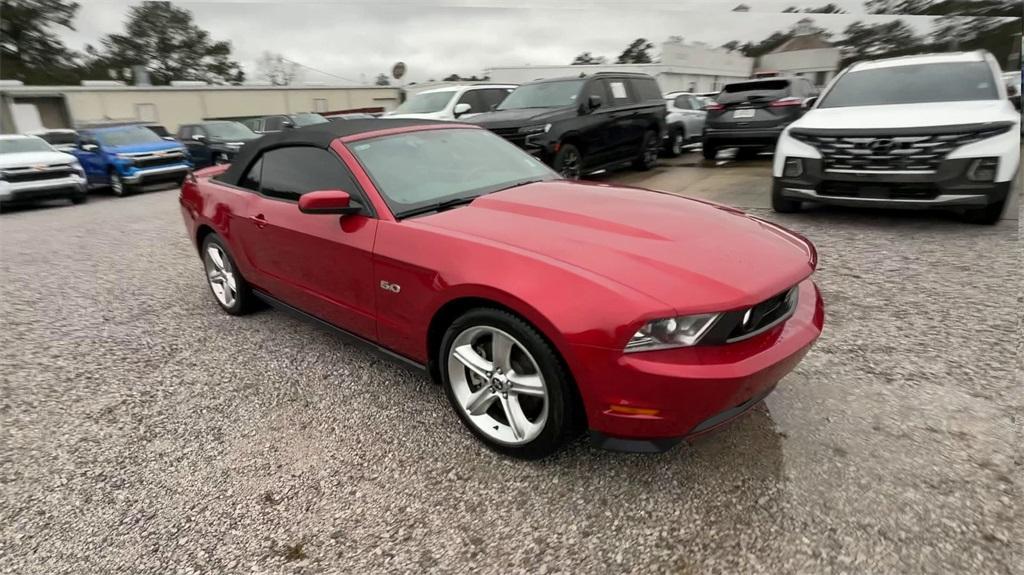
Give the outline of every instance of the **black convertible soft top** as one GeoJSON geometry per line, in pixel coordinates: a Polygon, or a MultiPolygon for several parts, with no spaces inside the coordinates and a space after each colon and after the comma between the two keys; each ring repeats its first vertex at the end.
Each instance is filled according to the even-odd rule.
{"type": "Polygon", "coordinates": [[[267,134],[244,145],[232,162],[229,168],[216,179],[235,186],[239,184],[253,160],[265,150],[288,145],[303,145],[326,148],[336,139],[347,136],[374,131],[416,126],[449,125],[454,122],[417,119],[359,119],[324,123],[267,134]]]}

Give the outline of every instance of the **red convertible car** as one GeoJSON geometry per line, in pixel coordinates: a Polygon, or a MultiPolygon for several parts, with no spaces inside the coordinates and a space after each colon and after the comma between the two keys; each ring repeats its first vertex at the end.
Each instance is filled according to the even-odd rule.
{"type": "Polygon", "coordinates": [[[489,131],[468,125],[420,120],[353,120],[280,132],[246,144],[230,166],[217,166],[199,172],[182,187],[180,202],[187,230],[200,253],[214,298],[227,314],[243,314],[259,299],[312,318],[427,370],[442,386],[456,414],[472,433],[496,451],[522,458],[544,457],[586,428],[597,445],[616,450],[661,451],[733,419],[762,400],[801,359],[821,332],[824,315],[820,293],[810,278],[818,262],[814,246],[800,235],[733,209],[650,190],[562,180],[545,165],[489,131]]]}

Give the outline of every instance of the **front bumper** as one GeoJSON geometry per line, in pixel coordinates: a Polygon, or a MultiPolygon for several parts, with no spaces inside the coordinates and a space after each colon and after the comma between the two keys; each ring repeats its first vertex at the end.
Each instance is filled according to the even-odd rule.
{"type": "Polygon", "coordinates": [[[973,182],[964,175],[975,158],[946,159],[933,173],[902,173],[894,172],[872,173],[824,172],[821,159],[802,158],[804,173],[798,177],[774,177],[773,185],[783,198],[833,205],[855,207],[859,206],[912,209],[953,208],[957,207],[976,208],[1004,201],[1010,192],[1010,182],[973,182]]]}
{"type": "Polygon", "coordinates": [[[87,192],[86,179],[78,175],[72,175],[66,177],[24,182],[14,182],[0,181],[0,203],[14,203],[39,201],[62,198],[66,198],[87,192]]]}
{"type": "Polygon", "coordinates": [[[146,185],[163,183],[178,182],[188,174],[192,165],[185,163],[148,168],[140,168],[132,167],[125,170],[122,174],[122,179],[125,183],[133,185],[146,185]]]}
{"type": "Polygon", "coordinates": [[[799,303],[792,317],[781,324],[753,338],[730,344],[625,354],[620,350],[580,346],[574,348],[578,381],[585,382],[581,387],[591,435],[597,445],[618,450],[649,452],[663,451],[682,441],[704,434],[739,417],[771,392],[779,381],[797,365],[820,334],[824,323],[824,307],[818,288],[809,278],[800,284],[799,303]],[[622,407],[629,408],[636,413],[623,413],[622,407]]]}

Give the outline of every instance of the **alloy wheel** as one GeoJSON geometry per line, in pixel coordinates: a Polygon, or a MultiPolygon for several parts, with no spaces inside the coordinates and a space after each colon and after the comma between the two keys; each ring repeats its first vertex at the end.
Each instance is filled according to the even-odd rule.
{"type": "Polygon", "coordinates": [[[237,283],[229,258],[219,245],[211,242],[204,255],[204,263],[211,289],[221,305],[227,308],[233,307],[238,298],[237,283]]]}
{"type": "Polygon", "coordinates": [[[577,152],[573,150],[568,150],[562,159],[560,171],[560,175],[565,178],[575,180],[580,178],[580,158],[577,152]]]}
{"type": "Polygon", "coordinates": [[[682,132],[676,132],[673,137],[671,149],[673,155],[680,155],[683,150],[684,138],[682,132]]]}
{"type": "Polygon", "coordinates": [[[123,196],[125,192],[124,184],[119,174],[112,172],[110,179],[110,186],[113,193],[117,196],[123,196]]]}
{"type": "Polygon", "coordinates": [[[450,348],[447,366],[449,380],[456,404],[468,421],[491,441],[510,446],[527,444],[537,438],[543,430],[548,418],[548,391],[544,377],[535,359],[522,343],[505,331],[489,326],[474,326],[463,331],[454,339],[450,348]]]}

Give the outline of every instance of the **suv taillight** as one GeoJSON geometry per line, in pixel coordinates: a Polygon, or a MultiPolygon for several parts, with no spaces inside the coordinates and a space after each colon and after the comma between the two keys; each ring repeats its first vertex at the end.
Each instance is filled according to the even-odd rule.
{"type": "Polygon", "coordinates": [[[725,106],[719,103],[715,102],[711,102],[705,105],[705,110],[710,111],[720,111],[725,109],[725,106]]]}
{"type": "Polygon", "coordinates": [[[802,105],[802,100],[797,97],[785,97],[780,99],[775,100],[770,103],[770,107],[789,107],[798,106],[802,105]]]}

